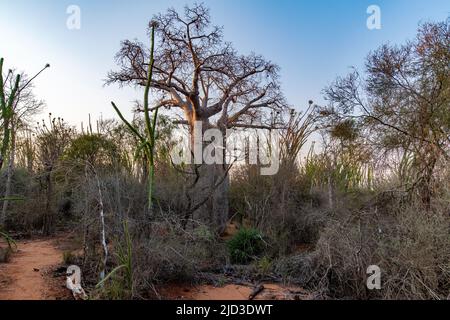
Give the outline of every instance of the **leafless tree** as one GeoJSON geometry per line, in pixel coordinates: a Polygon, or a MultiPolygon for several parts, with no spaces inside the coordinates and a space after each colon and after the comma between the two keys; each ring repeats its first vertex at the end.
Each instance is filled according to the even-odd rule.
{"type": "Polygon", "coordinates": [[[53,232],[55,214],[51,204],[54,193],[53,182],[53,178],[52,176],[61,158],[61,157],[73,138],[74,134],[74,129],[69,126],[60,118],[55,118],[49,113],[49,120],[47,125],[43,119],[41,124],[38,123],[36,141],[38,167],[42,172],[44,177],[46,190],[46,200],[45,213],[43,219],[43,232],[46,236],[53,232]]]}
{"type": "MultiPolygon", "coordinates": [[[[151,86],[157,101],[154,108],[174,108],[182,112],[183,120],[178,122],[188,126],[192,140],[197,133],[194,125],[196,121],[202,122],[202,130],[217,128],[224,133],[227,128],[239,128],[273,129],[277,124],[267,111],[273,110],[276,114],[282,112],[287,105],[280,89],[278,66],[256,54],[240,55],[229,42],[224,41],[222,28],[212,25],[209,9],[202,4],[184,8],[183,15],[171,8],[164,14],[157,15],[152,19],[157,25],[158,42],[156,48],[153,81],[151,86]]],[[[196,171],[200,175],[196,178],[194,197],[198,203],[219,180],[224,180],[207,203],[197,210],[198,216],[220,230],[224,227],[228,213],[228,179],[223,179],[228,170],[227,165],[202,165],[196,171]]],[[[145,86],[149,58],[145,46],[140,42],[127,40],[122,42],[122,46],[116,57],[120,70],[108,73],[107,84],[117,83],[124,85],[145,86]]]]}

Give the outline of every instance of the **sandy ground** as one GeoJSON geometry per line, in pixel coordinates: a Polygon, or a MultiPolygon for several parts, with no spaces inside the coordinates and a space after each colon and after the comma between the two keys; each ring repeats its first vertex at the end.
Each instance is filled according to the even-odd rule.
{"type": "Polygon", "coordinates": [[[60,283],[62,279],[55,279],[52,275],[53,269],[62,262],[62,252],[55,247],[54,240],[31,240],[17,242],[18,247],[18,251],[12,255],[11,261],[6,264],[0,264],[0,300],[53,300],[63,298],[66,294],[63,288],[64,282],[60,283]]]}
{"type": "MultiPolygon", "coordinates": [[[[57,276],[54,272],[62,262],[63,246],[67,241],[66,237],[51,239],[37,239],[17,242],[18,250],[13,254],[10,263],[0,264],[0,300],[49,300],[72,299],[71,295],[65,287],[65,274],[57,276]]],[[[230,284],[219,287],[208,285],[192,286],[193,285],[167,285],[159,289],[161,296],[166,299],[177,300],[248,300],[255,288],[250,285],[242,285],[230,284]]],[[[254,300],[308,300],[313,298],[310,294],[301,288],[284,286],[279,284],[263,284],[264,289],[259,292],[254,300]]]]}
{"type": "MultiPolygon", "coordinates": [[[[199,300],[203,301],[208,300],[242,300],[240,301],[248,300],[253,291],[254,288],[248,286],[231,284],[220,287],[215,287],[210,285],[194,286],[173,285],[166,288],[161,288],[161,294],[166,298],[173,300],[199,300]]],[[[277,284],[264,284],[264,289],[256,296],[255,300],[310,300],[314,298],[312,295],[301,288],[284,286],[277,284]]]]}

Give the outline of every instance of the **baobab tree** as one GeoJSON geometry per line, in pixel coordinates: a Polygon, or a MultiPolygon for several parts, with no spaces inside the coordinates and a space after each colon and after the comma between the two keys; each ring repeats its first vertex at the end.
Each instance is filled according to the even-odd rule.
{"type": "MultiPolygon", "coordinates": [[[[165,13],[154,16],[151,25],[156,25],[157,44],[155,48],[153,76],[151,88],[156,101],[154,108],[163,108],[179,110],[183,119],[177,123],[188,126],[192,145],[196,136],[211,128],[219,129],[225,138],[225,130],[233,128],[274,129],[275,123],[273,115],[280,114],[287,106],[279,85],[279,69],[277,65],[256,54],[242,55],[237,52],[230,43],[223,39],[222,27],[212,25],[209,9],[200,4],[185,8],[183,15],[171,8],[165,13]]],[[[229,167],[224,158],[223,165],[201,165],[195,168],[196,175],[193,190],[192,205],[194,217],[212,226],[219,231],[224,227],[228,214],[228,173],[229,167]]],[[[145,86],[150,58],[144,45],[137,41],[122,41],[122,46],[116,57],[120,70],[108,73],[107,84],[119,83],[121,85],[145,86]]],[[[226,146],[225,140],[222,147],[226,146]]]]}

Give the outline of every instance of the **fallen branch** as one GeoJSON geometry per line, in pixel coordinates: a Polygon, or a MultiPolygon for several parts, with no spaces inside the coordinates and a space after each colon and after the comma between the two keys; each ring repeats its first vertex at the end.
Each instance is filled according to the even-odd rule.
{"type": "Polygon", "coordinates": [[[253,300],[266,288],[262,285],[259,285],[255,287],[252,292],[249,296],[249,300],[253,300]]]}

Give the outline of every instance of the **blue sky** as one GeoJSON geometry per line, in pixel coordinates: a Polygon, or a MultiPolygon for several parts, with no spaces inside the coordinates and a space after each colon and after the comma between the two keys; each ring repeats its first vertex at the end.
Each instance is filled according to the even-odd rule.
{"type": "MultiPolygon", "coordinates": [[[[225,39],[232,42],[241,53],[257,52],[280,65],[282,86],[290,104],[300,109],[311,99],[319,103],[323,102],[321,90],[337,76],[347,73],[350,66],[362,67],[366,54],[383,43],[401,43],[414,37],[420,21],[443,21],[450,15],[450,4],[448,0],[285,0],[205,0],[211,11],[214,24],[224,26],[225,39]],[[382,30],[371,30],[366,27],[367,7],[374,4],[381,8],[382,30]]],[[[0,0],[0,29],[2,33],[0,44],[0,56],[6,57],[6,68],[16,68],[32,75],[48,62],[53,66],[35,82],[37,96],[47,102],[47,111],[62,117],[74,124],[87,120],[89,112],[95,118],[102,114],[104,118],[115,116],[110,106],[110,100],[116,101],[123,110],[131,110],[132,101],[142,98],[142,93],[133,89],[120,89],[116,87],[104,87],[103,82],[108,71],[115,68],[114,55],[118,51],[121,40],[137,38],[144,41],[146,37],[146,27],[153,14],[161,12],[170,7],[179,8],[194,1],[164,0],[0,0]],[[73,31],[66,29],[67,7],[72,4],[81,7],[81,30],[73,31]]]]}

